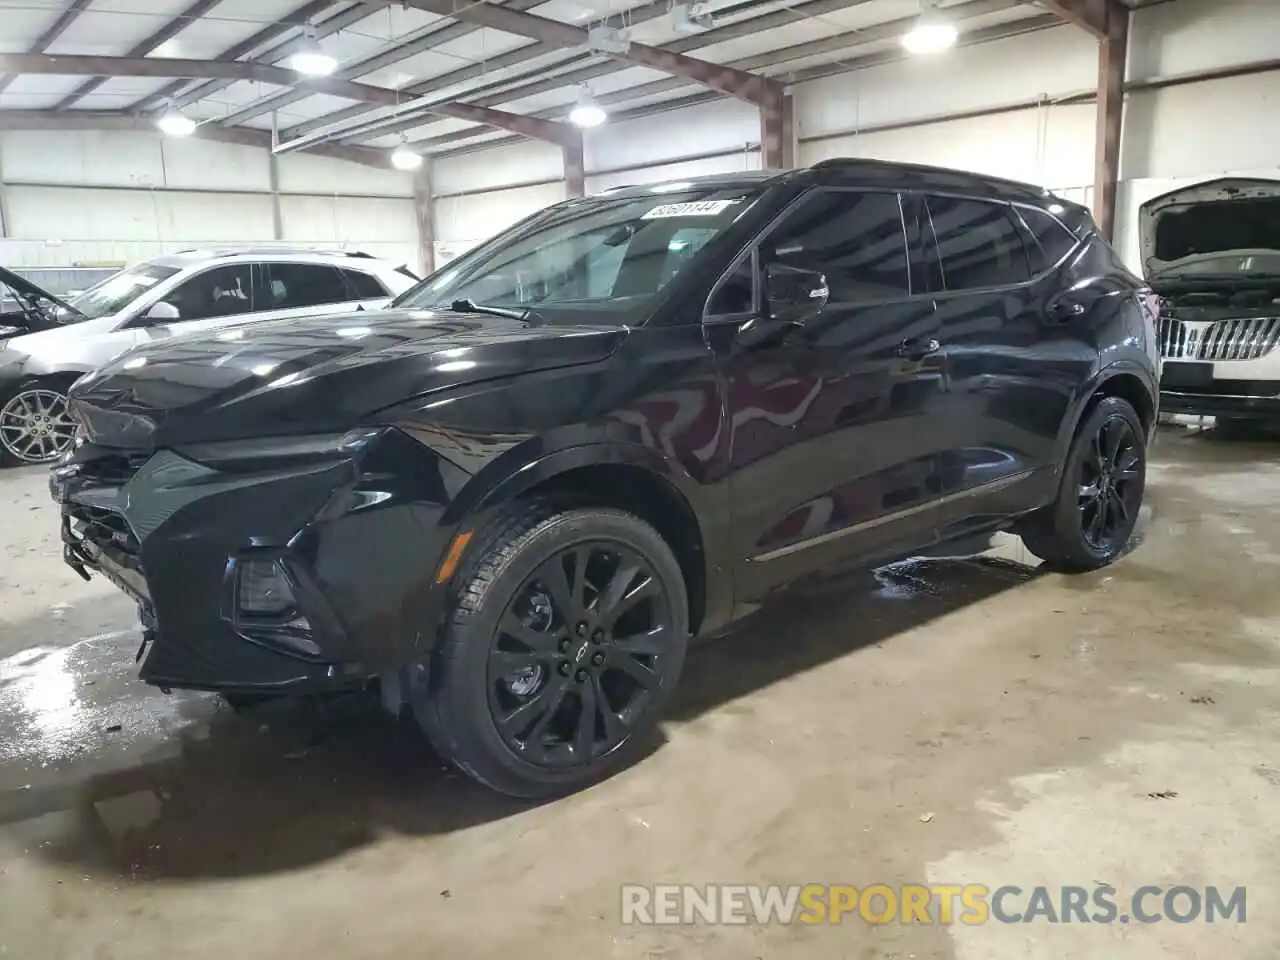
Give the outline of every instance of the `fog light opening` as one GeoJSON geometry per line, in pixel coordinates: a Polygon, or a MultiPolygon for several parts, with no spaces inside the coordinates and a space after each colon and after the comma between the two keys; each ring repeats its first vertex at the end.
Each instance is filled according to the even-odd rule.
{"type": "Polygon", "coordinates": [[[248,615],[277,617],[285,615],[296,608],[296,599],[283,566],[279,560],[258,559],[246,559],[240,564],[237,598],[237,603],[240,611],[248,615]]]}

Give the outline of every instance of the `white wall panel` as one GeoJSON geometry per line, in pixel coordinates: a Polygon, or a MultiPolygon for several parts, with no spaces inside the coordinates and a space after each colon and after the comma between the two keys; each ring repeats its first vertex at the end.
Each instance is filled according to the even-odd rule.
{"type": "Polygon", "coordinates": [[[389,169],[383,169],[350,162],[303,153],[296,152],[277,156],[279,188],[282,193],[297,193],[413,197],[413,174],[389,169]]]}
{"type": "Polygon", "coordinates": [[[1274,0],[1178,0],[1141,9],[1135,12],[1131,23],[1130,76],[1136,78],[1182,74],[1248,62],[1273,59],[1280,48],[1280,5],[1274,0]]]}
{"type": "Polygon", "coordinates": [[[987,116],[801,143],[798,152],[799,163],[806,165],[834,157],[858,157],[946,166],[1045,185],[1083,185],[1093,181],[1093,145],[1096,111],[1092,104],[1068,106],[1051,106],[987,116]]]}
{"type": "Polygon", "coordinates": [[[417,224],[413,204],[400,199],[298,196],[282,195],[280,199],[283,239],[287,242],[312,246],[330,246],[361,251],[412,265],[418,264],[417,224]]]}
{"type": "Polygon", "coordinates": [[[453,197],[441,197],[434,204],[436,236],[437,241],[466,245],[484,240],[532,213],[565,198],[563,182],[453,197]]]}
{"type": "Polygon", "coordinates": [[[478,152],[443,158],[435,162],[433,169],[434,192],[441,195],[500,188],[515,184],[526,184],[563,177],[563,158],[561,149],[556,145],[538,141],[527,141],[514,144],[501,146],[478,152]]]}
{"type": "Polygon", "coordinates": [[[959,48],[945,56],[901,61],[799,85],[795,90],[794,111],[798,134],[801,138],[856,130],[862,127],[938,116],[1008,104],[1053,98],[1095,88],[1097,76],[1096,44],[1084,31],[1066,25],[1006,40],[959,48]]]}
{"type": "Polygon", "coordinates": [[[689,161],[662,164],[612,173],[588,176],[586,181],[587,193],[596,193],[609,188],[623,185],[655,183],[712,174],[761,169],[761,157],[759,151],[743,151],[738,153],[689,161]]]}
{"type": "Polygon", "coordinates": [[[266,192],[270,190],[269,160],[265,149],[205,141],[166,138],[160,141],[163,162],[164,186],[205,190],[254,191],[266,192]]]}
{"type": "Polygon", "coordinates": [[[610,123],[588,131],[583,141],[587,171],[602,171],[638,164],[655,164],[719,150],[732,151],[760,141],[760,123],[757,108],[740,101],[725,99],[669,113],[663,113],[619,123],[610,123]]]}
{"type": "Polygon", "coordinates": [[[6,131],[0,134],[0,168],[7,183],[61,183],[101,186],[160,186],[164,184],[164,168],[159,135],[150,131],[130,132],[108,131],[6,131]]]}

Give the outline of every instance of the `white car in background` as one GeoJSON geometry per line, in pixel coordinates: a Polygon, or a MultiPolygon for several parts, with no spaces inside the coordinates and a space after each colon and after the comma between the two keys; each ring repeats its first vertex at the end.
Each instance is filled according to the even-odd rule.
{"type": "Polygon", "coordinates": [[[184,251],[134,265],[63,301],[10,271],[0,271],[0,282],[8,288],[16,308],[0,312],[0,465],[48,463],[58,458],[72,443],[75,427],[65,404],[66,391],[76,379],[126,350],[155,339],[215,327],[285,317],[379,308],[419,280],[404,266],[357,253],[271,248],[261,249],[217,249],[184,251]]]}

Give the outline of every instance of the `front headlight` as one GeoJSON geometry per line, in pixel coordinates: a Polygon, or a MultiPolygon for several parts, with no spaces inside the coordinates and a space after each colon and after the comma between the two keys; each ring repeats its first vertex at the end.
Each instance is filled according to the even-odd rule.
{"type": "Polygon", "coordinates": [[[357,454],[390,428],[382,427],[368,427],[337,434],[258,438],[188,445],[176,448],[176,452],[188,459],[204,465],[224,469],[251,469],[297,463],[320,462],[331,459],[345,459],[357,454]]]}

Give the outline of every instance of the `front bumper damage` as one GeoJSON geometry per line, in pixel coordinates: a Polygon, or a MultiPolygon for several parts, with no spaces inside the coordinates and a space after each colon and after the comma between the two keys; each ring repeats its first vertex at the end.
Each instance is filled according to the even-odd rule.
{"type": "Polygon", "coordinates": [[[60,505],[64,560],[81,576],[103,575],[137,604],[143,634],[139,677],[158,687],[244,692],[310,692],[355,685],[424,657],[434,641],[444,591],[434,588],[433,576],[452,533],[441,521],[450,498],[444,472],[458,472],[417,441],[391,429],[358,453],[281,464],[257,461],[246,468],[222,469],[165,449],[148,456],[81,446],[51,472],[50,491],[60,505]]]}

